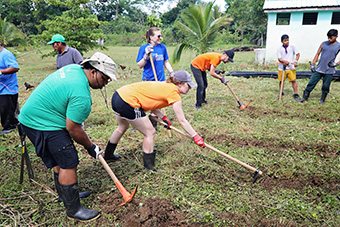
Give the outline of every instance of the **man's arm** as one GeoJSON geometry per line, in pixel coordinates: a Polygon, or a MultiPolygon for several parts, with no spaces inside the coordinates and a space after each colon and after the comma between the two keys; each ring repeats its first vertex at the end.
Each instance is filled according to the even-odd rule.
{"type": "Polygon", "coordinates": [[[320,45],[318,50],[314,58],[312,63],[315,64],[317,62],[322,49],[322,42],[321,45],[320,45]]]}
{"type": "Polygon", "coordinates": [[[10,66],[11,67],[9,67],[5,69],[0,70],[1,73],[4,74],[12,74],[19,71],[19,68],[15,68],[10,66]]]}
{"type": "Polygon", "coordinates": [[[66,128],[72,138],[78,143],[84,146],[86,149],[91,147],[92,146],[92,142],[88,136],[85,132],[80,124],[74,122],[68,118],[66,118],[66,128]]]}
{"type": "Polygon", "coordinates": [[[217,75],[215,71],[216,69],[214,65],[211,65],[210,70],[210,75],[220,80],[221,80],[222,76],[219,76],[218,73],[217,75]]]}

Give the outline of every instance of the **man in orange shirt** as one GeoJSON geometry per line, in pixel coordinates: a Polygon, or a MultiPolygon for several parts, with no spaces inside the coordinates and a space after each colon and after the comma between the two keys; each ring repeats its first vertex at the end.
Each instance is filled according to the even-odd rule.
{"type": "Polygon", "coordinates": [[[231,50],[227,50],[222,53],[224,54],[214,53],[208,53],[202,54],[196,57],[191,63],[191,70],[193,74],[197,84],[196,97],[196,106],[195,104],[196,109],[200,109],[202,104],[203,103],[207,103],[206,99],[206,90],[208,83],[206,74],[206,70],[209,70],[210,75],[218,79],[223,83],[226,84],[227,81],[223,75],[222,77],[215,72],[216,67],[223,61],[224,63],[233,62],[234,52],[231,50]]]}

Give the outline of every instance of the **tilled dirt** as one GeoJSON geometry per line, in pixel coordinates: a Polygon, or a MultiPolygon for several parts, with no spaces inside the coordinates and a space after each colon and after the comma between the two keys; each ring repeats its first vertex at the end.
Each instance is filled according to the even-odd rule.
{"type": "MultiPolygon", "coordinates": [[[[119,223],[121,226],[128,227],[158,227],[171,226],[190,227],[207,226],[200,224],[187,222],[185,217],[186,213],[181,212],[175,205],[165,199],[162,199],[158,197],[152,198],[147,198],[146,200],[138,199],[134,198],[131,202],[120,207],[119,204],[123,202],[122,196],[119,194],[105,194],[107,193],[99,195],[100,200],[97,202],[103,205],[102,212],[115,217],[115,223],[119,223]]],[[[109,220],[102,218],[98,221],[97,226],[107,226],[109,220]]]]}

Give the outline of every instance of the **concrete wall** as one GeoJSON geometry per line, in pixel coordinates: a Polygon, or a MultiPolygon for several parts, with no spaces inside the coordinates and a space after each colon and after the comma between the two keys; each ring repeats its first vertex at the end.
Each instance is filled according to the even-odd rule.
{"type": "MultiPolygon", "coordinates": [[[[305,12],[291,12],[290,25],[276,25],[276,13],[268,13],[267,35],[266,44],[266,53],[265,62],[270,63],[277,62],[276,52],[280,45],[282,45],[281,40],[281,36],[284,34],[288,34],[290,39],[290,44],[294,45],[299,49],[300,53],[300,58],[299,62],[305,62],[312,61],[319,47],[322,42],[327,40],[327,32],[331,29],[336,29],[340,32],[340,24],[333,25],[331,24],[332,12],[334,11],[321,11],[318,13],[317,24],[315,25],[302,25],[303,13],[305,12]]],[[[340,59],[340,53],[337,58],[340,59]]],[[[339,37],[337,41],[340,41],[339,37]]]]}

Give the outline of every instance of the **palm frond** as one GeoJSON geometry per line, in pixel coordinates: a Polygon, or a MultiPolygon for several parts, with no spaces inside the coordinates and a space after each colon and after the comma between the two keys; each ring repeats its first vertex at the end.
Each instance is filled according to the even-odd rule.
{"type": "Polygon", "coordinates": [[[178,45],[175,49],[173,54],[172,63],[174,63],[179,62],[183,51],[187,49],[193,49],[193,47],[188,43],[182,43],[178,45]]]}

